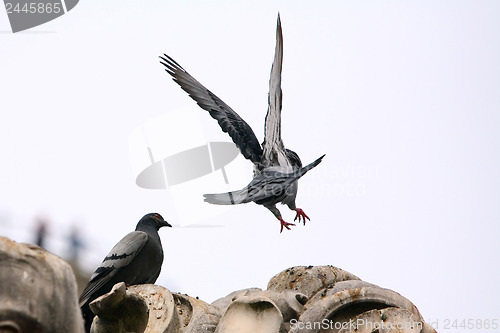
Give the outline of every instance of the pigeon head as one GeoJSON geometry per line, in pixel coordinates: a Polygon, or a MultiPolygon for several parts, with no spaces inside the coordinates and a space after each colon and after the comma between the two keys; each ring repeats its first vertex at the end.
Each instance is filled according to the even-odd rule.
{"type": "Polygon", "coordinates": [[[152,227],[158,230],[162,227],[171,227],[171,225],[166,221],[163,218],[160,214],[156,213],[151,213],[147,214],[142,218],[141,219],[137,225],[136,230],[139,230],[145,228],[150,228],[152,227]]]}
{"type": "Polygon", "coordinates": [[[287,149],[285,149],[285,153],[290,162],[292,166],[295,166],[299,168],[302,168],[302,163],[298,155],[298,154],[291,150],[287,149]]]}

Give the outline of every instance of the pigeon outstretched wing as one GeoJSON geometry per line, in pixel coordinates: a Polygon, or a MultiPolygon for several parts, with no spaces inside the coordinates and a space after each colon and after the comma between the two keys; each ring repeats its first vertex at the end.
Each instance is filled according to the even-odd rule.
{"type": "Polygon", "coordinates": [[[268,109],[265,121],[265,138],[263,144],[263,163],[266,165],[278,165],[283,166],[287,165],[287,160],[284,145],[281,138],[281,120],[282,100],[281,79],[283,55],[283,39],[280,18],[278,14],[277,24],[275,54],[270,74],[268,104],[268,109]]]}
{"type": "Polygon", "coordinates": [[[80,306],[86,303],[94,293],[104,285],[124,267],[131,263],[147,242],[148,236],[146,232],[138,231],[134,231],[127,235],[115,245],[91,277],[89,283],[81,294],[79,301],[80,306]]]}
{"type": "Polygon", "coordinates": [[[236,145],[240,150],[243,156],[257,165],[261,162],[262,148],[250,126],[233,110],[224,102],[195,79],[170,57],[164,53],[164,57],[160,56],[162,64],[166,67],[166,71],[172,76],[174,81],[178,83],[182,89],[186,91],[193,100],[195,100],[200,107],[209,112],[212,117],[217,120],[222,130],[228,133],[236,145]]]}

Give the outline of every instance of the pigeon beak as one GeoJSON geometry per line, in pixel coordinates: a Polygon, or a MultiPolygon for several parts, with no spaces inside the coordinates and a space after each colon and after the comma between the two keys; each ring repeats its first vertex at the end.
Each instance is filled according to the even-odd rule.
{"type": "Polygon", "coordinates": [[[161,221],[160,226],[161,227],[173,227],[166,221],[161,221]]]}

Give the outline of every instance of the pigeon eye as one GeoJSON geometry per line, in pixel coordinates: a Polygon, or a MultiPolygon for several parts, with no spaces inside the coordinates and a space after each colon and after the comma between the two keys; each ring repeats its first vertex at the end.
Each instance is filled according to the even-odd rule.
{"type": "Polygon", "coordinates": [[[158,214],[156,214],[154,215],[155,219],[160,220],[160,215],[158,214]]]}

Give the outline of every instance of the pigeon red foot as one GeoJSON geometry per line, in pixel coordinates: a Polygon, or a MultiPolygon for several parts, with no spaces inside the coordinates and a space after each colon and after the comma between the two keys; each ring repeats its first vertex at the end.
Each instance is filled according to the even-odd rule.
{"type": "Polygon", "coordinates": [[[300,224],[301,220],[301,218],[304,220],[302,221],[304,224],[305,226],[306,219],[309,220],[311,219],[305,214],[305,213],[302,209],[298,208],[294,210],[296,210],[296,216],[294,220],[294,221],[298,219],[300,224]]]}
{"type": "Polygon", "coordinates": [[[280,217],[279,220],[281,225],[280,234],[283,230],[283,226],[284,227],[288,230],[291,230],[289,226],[295,226],[295,224],[286,222],[280,217]]]}

